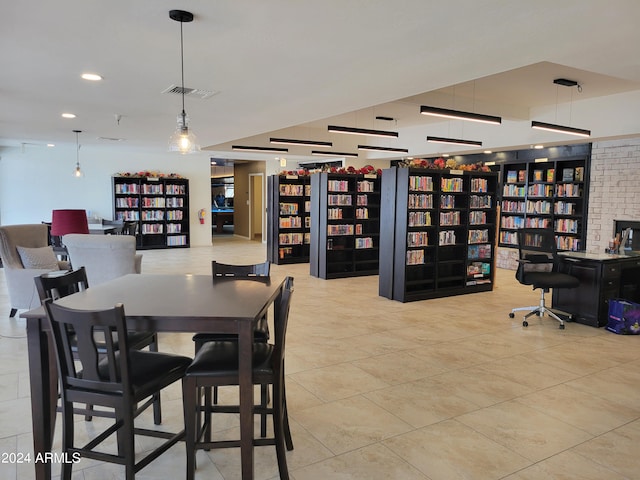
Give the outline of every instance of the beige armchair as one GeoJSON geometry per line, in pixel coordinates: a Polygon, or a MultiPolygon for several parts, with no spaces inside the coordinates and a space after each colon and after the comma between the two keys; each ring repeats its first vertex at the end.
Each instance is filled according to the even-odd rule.
{"type": "Polygon", "coordinates": [[[23,225],[10,225],[0,226],[0,254],[11,304],[10,317],[14,317],[18,309],[28,309],[35,308],[40,305],[40,300],[36,290],[34,278],[52,270],[68,268],[68,262],[58,261],[52,251],[48,251],[48,235],[47,226],[43,224],[25,224],[23,225]],[[39,252],[38,256],[47,257],[45,262],[41,259],[34,259],[33,264],[40,264],[45,268],[25,268],[18,247],[29,249],[38,249],[31,252],[39,252]]]}
{"type": "Polygon", "coordinates": [[[80,234],[69,234],[63,236],[62,241],[69,254],[69,259],[73,268],[85,267],[89,285],[94,286],[112,279],[131,273],[141,273],[142,254],[136,254],[136,242],[135,237],[126,235],[102,235],[80,234]]]}

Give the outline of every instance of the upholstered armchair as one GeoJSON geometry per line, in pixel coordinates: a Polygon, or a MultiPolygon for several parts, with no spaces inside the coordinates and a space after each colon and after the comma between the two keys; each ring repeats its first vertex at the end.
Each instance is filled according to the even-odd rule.
{"type": "Polygon", "coordinates": [[[89,285],[94,286],[112,279],[131,273],[141,273],[142,254],[136,254],[136,242],[135,237],[126,235],[102,235],[80,234],[69,234],[63,236],[62,241],[69,254],[69,259],[73,268],[85,267],[89,285]]]}
{"type": "Polygon", "coordinates": [[[10,225],[0,226],[0,254],[11,304],[10,317],[14,317],[18,309],[28,309],[35,308],[40,305],[40,300],[36,290],[34,278],[50,271],[68,268],[68,262],[58,260],[48,244],[48,227],[43,224],[24,224],[22,225],[10,225]]]}

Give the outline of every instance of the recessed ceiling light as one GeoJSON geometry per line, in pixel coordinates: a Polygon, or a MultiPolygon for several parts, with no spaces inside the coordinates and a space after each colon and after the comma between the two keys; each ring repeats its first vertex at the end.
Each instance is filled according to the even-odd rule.
{"type": "Polygon", "coordinates": [[[55,147],[55,144],[51,143],[49,143],[48,142],[47,147],[55,147]]]}
{"type": "Polygon", "coordinates": [[[62,113],[61,117],[62,116],[64,118],[73,119],[71,118],[76,118],[76,115],[72,113],[62,113]]]}
{"type": "Polygon", "coordinates": [[[490,150],[485,150],[484,153],[486,154],[490,154],[493,152],[490,150]]]}
{"type": "Polygon", "coordinates": [[[544,147],[544,145],[537,144],[539,145],[534,145],[534,147],[532,148],[537,149],[543,149],[544,147]]]}
{"type": "Polygon", "coordinates": [[[83,79],[91,81],[99,81],[103,79],[103,77],[98,74],[92,73],[83,73],[81,76],[83,79]]]}

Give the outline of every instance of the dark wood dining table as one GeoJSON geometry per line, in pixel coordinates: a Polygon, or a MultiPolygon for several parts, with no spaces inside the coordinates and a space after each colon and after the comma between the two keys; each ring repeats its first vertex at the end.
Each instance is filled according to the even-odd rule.
{"type": "MultiPolygon", "coordinates": [[[[239,390],[242,480],[253,479],[253,389],[251,357],[254,325],[267,311],[271,305],[277,310],[285,279],[215,279],[209,275],[172,274],[166,275],[131,274],[110,281],[58,300],[60,304],[70,308],[85,310],[111,309],[116,303],[123,303],[129,329],[163,332],[237,333],[239,337],[239,390]]],[[[27,332],[34,448],[34,458],[46,458],[44,453],[51,451],[55,420],[57,396],[57,375],[54,357],[49,339],[46,316],[43,307],[22,314],[27,324],[27,332]]],[[[51,479],[51,462],[36,462],[36,480],[51,479]]]]}

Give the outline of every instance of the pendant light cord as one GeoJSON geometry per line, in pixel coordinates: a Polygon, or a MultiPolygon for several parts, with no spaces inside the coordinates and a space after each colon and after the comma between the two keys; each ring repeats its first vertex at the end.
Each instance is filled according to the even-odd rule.
{"type": "Polygon", "coordinates": [[[182,101],[182,108],[183,128],[187,127],[186,126],[185,99],[184,86],[184,63],[183,40],[183,23],[184,22],[180,21],[180,27],[181,49],[181,81],[182,89],[181,87],[182,101]]]}

